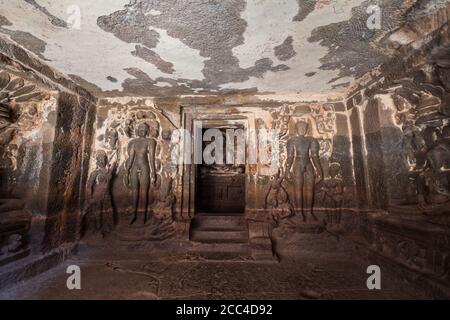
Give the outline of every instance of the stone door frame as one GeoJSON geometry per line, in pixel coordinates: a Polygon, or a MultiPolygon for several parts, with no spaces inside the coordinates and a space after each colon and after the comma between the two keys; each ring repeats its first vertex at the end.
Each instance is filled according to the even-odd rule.
{"type": "Polygon", "coordinates": [[[246,108],[235,106],[213,105],[181,105],[181,128],[190,132],[192,144],[189,146],[186,142],[182,149],[191,147],[191,164],[181,164],[178,185],[181,190],[177,190],[181,197],[177,204],[180,217],[183,219],[189,220],[193,218],[196,212],[195,196],[196,182],[196,165],[194,161],[194,141],[199,138],[198,133],[201,128],[222,128],[227,127],[232,128],[238,126],[242,127],[246,132],[246,138],[245,142],[246,146],[245,183],[245,202],[246,200],[245,210],[246,214],[249,207],[254,207],[254,197],[250,196],[254,193],[255,185],[247,178],[252,166],[247,162],[248,156],[248,147],[251,140],[256,141],[255,137],[250,135],[255,132],[255,115],[246,108]]]}

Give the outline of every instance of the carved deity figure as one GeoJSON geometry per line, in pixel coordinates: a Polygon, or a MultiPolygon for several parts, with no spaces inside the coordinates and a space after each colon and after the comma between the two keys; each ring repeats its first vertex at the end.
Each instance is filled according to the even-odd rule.
{"type": "Polygon", "coordinates": [[[112,231],[115,223],[111,197],[110,185],[115,169],[116,164],[108,165],[108,160],[107,155],[102,149],[96,153],[96,161],[97,169],[93,171],[88,181],[88,206],[85,212],[83,220],[85,228],[85,231],[90,230],[101,231],[104,236],[112,231]]]}
{"type": "Polygon", "coordinates": [[[108,128],[105,133],[105,142],[107,150],[108,157],[110,161],[114,161],[115,162],[111,164],[117,165],[120,161],[120,152],[119,139],[119,135],[116,129],[114,128],[108,128]]]}
{"type": "Polygon", "coordinates": [[[339,227],[341,220],[342,206],[344,195],[344,191],[343,182],[340,176],[340,164],[335,162],[330,164],[329,171],[329,177],[321,181],[318,186],[319,187],[319,191],[322,201],[321,201],[326,210],[327,214],[327,225],[332,228],[336,228],[339,227]]]}
{"type": "Polygon", "coordinates": [[[130,224],[135,223],[138,219],[145,224],[147,220],[148,205],[154,201],[152,194],[149,198],[150,185],[155,187],[156,181],[156,177],[155,156],[157,144],[156,138],[153,136],[149,138],[150,128],[146,123],[141,123],[136,130],[137,137],[130,141],[128,145],[128,158],[125,163],[125,184],[131,188],[133,201],[133,217],[130,224]]]}
{"type": "Polygon", "coordinates": [[[153,216],[158,219],[164,220],[168,220],[172,221],[173,207],[176,201],[176,198],[173,192],[173,178],[166,178],[164,183],[161,184],[160,192],[159,193],[158,202],[155,206],[153,216]]]}
{"type": "Polygon", "coordinates": [[[270,185],[265,198],[265,202],[264,209],[273,209],[272,214],[273,218],[277,224],[282,220],[291,216],[294,211],[290,202],[289,197],[287,192],[282,184],[284,178],[281,173],[281,169],[275,176],[271,177],[270,185]]]}
{"type": "Polygon", "coordinates": [[[20,251],[24,245],[24,240],[22,235],[17,233],[14,233],[7,237],[3,243],[0,243],[0,256],[3,255],[8,255],[20,251]]]}
{"type": "Polygon", "coordinates": [[[315,221],[318,221],[313,212],[313,204],[316,174],[318,181],[322,180],[323,174],[322,168],[319,159],[319,151],[320,147],[318,142],[315,138],[306,135],[308,131],[309,127],[308,123],[303,121],[298,121],[295,126],[296,130],[296,134],[288,139],[287,144],[287,171],[291,181],[293,180],[294,186],[294,202],[296,213],[300,212],[305,223],[308,214],[312,216],[315,221]]]}
{"type": "Polygon", "coordinates": [[[419,128],[413,124],[408,123],[403,126],[403,134],[402,145],[407,162],[411,170],[416,170],[424,165],[426,149],[425,140],[424,140],[419,128]]]}
{"type": "Polygon", "coordinates": [[[162,183],[159,194],[158,201],[154,207],[152,215],[147,223],[144,238],[147,240],[157,241],[161,241],[170,237],[175,233],[175,230],[173,216],[173,207],[175,203],[176,199],[173,190],[173,178],[168,178],[162,183]]]}
{"type": "Polygon", "coordinates": [[[419,181],[419,203],[423,206],[434,204],[439,205],[444,204],[450,201],[450,176],[449,172],[450,168],[450,126],[448,125],[442,129],[442,133],[437,137],[435,141],[427,141],[427,151],[425,155],[426,161],[426,165],[419,181]]]}
{"type": "Polygon", "coordinates": [[[105,141],[107,144],[109,149],[112,150],[117,150],[118,138],[118,133],[116,129],[114,128],[110,128],[106,130],[105,135],[105,141]]]}

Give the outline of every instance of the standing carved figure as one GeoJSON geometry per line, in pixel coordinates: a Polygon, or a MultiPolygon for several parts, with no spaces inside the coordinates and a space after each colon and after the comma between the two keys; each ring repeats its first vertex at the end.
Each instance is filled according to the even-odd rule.
{"type": "Polygon", "coordinates": [[[88,181],[88,202],[88,206],[85,212],[83,219],[85,231],[90,230],[101,231],[104,236],[113,230],[115,223],[111,197],[110,186],[116,164],[109,166],[107,154],[103,150],[99,150],[96,155],[97,169],[93,171],[88,181]]]}
{"type": "Polygon", "coordinates": [[[154,201],[153,196],[149,198],[150,185],[155,186],[156,182],[156,177],[155,156],[157,144],[156,139],[153,137],[148,138],[150,131],[149,126],[145,123],[141,123],[138,127],[136,133],[138,137],[130,141],[128,147],[128,153],[129,157],[125,164],[125,184],[131,188],[133,201],[133,217],[130,224],[134,223],[138,220],[138,216],[141,215],[140,220],[145,224],[147,220],[147,215],[148,205],[154,201]]]}
{"type": "Polygon", "coordinates": [[[334,162],[330,164],[329,174],[330,176],[322,181],[318,185],[323,204],[327,213],[327,224],[328,228],[338,229],[341,221],[342,211],[342,205],[344,198],[344,188],[342,179],[340,177],[340,163],[334,162]]]}
{"type": "Polygon", "coordinates": [[[301,212],[304,222],[306,222],[308,213],[316,222],[317,219],[313,212],[313,204],[316,175],[319,181],[322,180],[323,174],[322,168],[319,159],[319,151],[320,147],[318,142],[315,138],[306,135],[309,127],[308,123],[302,121],[298,121],[295,126],[297,135],[290,137],[287,142],[287,170],[290,180],[294,182],[294,202],[296,213],[301,212]]]}

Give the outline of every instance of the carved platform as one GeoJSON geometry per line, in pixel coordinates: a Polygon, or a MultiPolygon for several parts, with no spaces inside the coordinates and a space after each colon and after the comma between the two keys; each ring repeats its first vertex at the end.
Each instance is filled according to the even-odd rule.
{"type": "Polygon", "coordinates": [[[439,225],[445,227],[450,227],[450,211],[449,204],[444,204],[442,205],[433,205],[421,207],[417,205],[402,205],[394,206],[389,208],[389,212],[393,213],[398,217],[406,220],[410,220],[430,223],[435,225],[439,225]]]}
{"type": "Polygon", "coordinates": [[[164,219],[150,218],[145,224],[141,224],[137,223],[131,224],[124,222],[118,225],[114,231],[113,235],[122,241],[132,242],[153,241],[162,241],[172,237],[175,232],[175,226],[173,221],[165,220],[164,219]]]}
{"type": "MultiPolygon", "coordinates": [[[[324,232],[325,228],[323,223],[316,222],[314,221],[306,222],[300,221],[298,219],[292,220],[286,222],[286,224],[292,231],[299,233],[308,234],[319,234],[323,232],[324,232]]],[[[296,218],[298,217],[293,217],[296,218]]]]}
{"type": "Polygon", "coordinates": [[[450,229],[442,226],[434,225],[423,220],[419,220],[417,215],[412,215],[409,220],[405,215],[398,217],[394,214],[368,214],[367,227],[364,232],[369,245],[369,257],[375,263],[389,268],[396,272],[407,281],[413,281],[419,284],[433,296],[439,298],[450,298],[450,229]]]}

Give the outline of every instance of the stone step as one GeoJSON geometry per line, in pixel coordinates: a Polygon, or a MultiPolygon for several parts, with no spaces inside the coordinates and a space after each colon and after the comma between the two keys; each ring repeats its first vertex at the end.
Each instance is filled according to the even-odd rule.
{"type": "Polygon", "coordinates": [[[193,246],[188,250],[191,252],[217,252],[238,253],[245,253],[250,251],[250,245],[247,243],[206,243],[192,242],[193,246]]]}
{"type": "Polygon", "coordinates": [[[248,243],[203,243],[193,242],[193,247],[189,249],[189,253],[196,256],[209,260],[251,260],[251,256],[250,247],[248,243]]]}
{"type": "Polygon", "coordinates": [[[197,252],[193,253],[190,253],[194,256],[196,256],[206,260],[217,261],[244,261],[253,260],[252,256],[248,253],[236,253],[216,252],[197,252]]]}
{"type": "Polygon", "coordinates": [[[224,231],[228,230],[233,231],[242,231],[247,230],[246,222],[244,216],[240,215],[230,215],[226,216],[220,215],[221,216],[213,215],[196,215],[193,220],[191,226],[193,230],[205,230],[218,231],[222,230],[224,231]]]}
{"type": "Polygon", "coordinates": [[[191,224],[190,239],[193,246],[190,250],[190,253],[203,259],[210,260],[247,260],[251,259],[251,252],[248,237],[248,231],[246,221],[243,215],[224,215],[202,214],[197,214],[194,218],[191,224]]]}
{"type": "Polygon", "coordinates": [[[248,243],[248,230],[231,231],[203,230],[195,229],[191,231],[191,241],[206,243],[248,243]]]}

